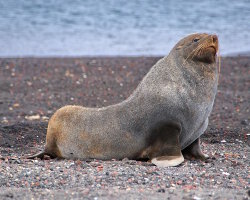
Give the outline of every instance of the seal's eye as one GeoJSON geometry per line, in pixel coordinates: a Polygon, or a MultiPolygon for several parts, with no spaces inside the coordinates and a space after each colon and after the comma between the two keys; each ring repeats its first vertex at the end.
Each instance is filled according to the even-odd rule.
{"type": "Polygon", "coordinates": [[[201,39],[198,38],[196,38],[192,40],[194,41],[192,42],[197,42],[201,39]]]}

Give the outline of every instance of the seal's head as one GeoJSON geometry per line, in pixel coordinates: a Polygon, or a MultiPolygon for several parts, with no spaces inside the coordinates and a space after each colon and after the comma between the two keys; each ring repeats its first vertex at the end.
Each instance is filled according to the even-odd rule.
{"type": "Polygon", "coordinates": [[[193,60],[194,61],[199,61],[201,62],[210,64],[215,62],[216,60],[216,56],[218,49],[218,37],[215,35],[211,35],[204,33],[200,34],[196,33],[197,34],[192,34],[186,37],[179,41],[173,49],[172,51],[177,51],[179,56],[180,54],[184,57],[185,61],[193,60]]]}

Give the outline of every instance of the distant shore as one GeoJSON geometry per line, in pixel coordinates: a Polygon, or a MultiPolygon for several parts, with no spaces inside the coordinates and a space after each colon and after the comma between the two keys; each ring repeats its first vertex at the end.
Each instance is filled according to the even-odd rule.
{"type": "MultiPolygon", "coordinates": [[[[49,58],[47,59],[56,58],[138,58],[142,57],[149,58],[158,58],[166,56],[167,54],[165,55],[44,55],[46,56],[40,55],[41,56],[35,55],[29,55],[21,56],[23,55],[17,56],[19,55],[13,56],[4,56],[0,55],[0,59],[6,59],[25,58],[45,58],[43,59],[49,58]]],[[[237,52],[225,54],[219,55],[224,58],[231,57],[238,57],[238,56],[242,57],[242,56],[246,57],[250,57],[250,51],[245,51],[241,52],[237,52]]]]}

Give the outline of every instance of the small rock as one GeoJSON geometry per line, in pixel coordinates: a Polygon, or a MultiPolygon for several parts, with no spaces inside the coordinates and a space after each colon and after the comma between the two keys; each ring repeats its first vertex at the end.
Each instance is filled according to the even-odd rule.
{"type": "Polygon", "coordinates": [[[165,193],[165,189],[161,188],[160,190],[159,188],[157,192],[161,193],[165,193]]]}
{"type": "Polygon", "coordinates": [[[91,64],[96,64],[98,62],[96,60],[92,60],[88,63],[90,64],[93,65],[91,64]]]}
{"type": "Polygon", "coordinates": [[[42,120],[47,121],[49,120],[49,117],[45,116],[42,116],[42,120]]]}
{"type": "Polygon", "coordinates": [[[14,161],[14,163],[19,164],[23,163],[21,161],[17,159],[17,160],[14,161]]]}
{"type": "Polygon", "coordinates": [[[31,120],[39,120],[40,119],[40,115],[36,114],[38,115],[25,116],[25,119],[33,121],[31,120]]]}
{"type": "Polygon", "coordinates": [[[14,105],[12,106],[16,108],[20,106],[19,103],[15,103],[16,104],[12,104],[14,105]]]}
{"type": "Polygon", "coordinates": [[[177,183],[179,185],[180,185],[184,182],[182,180],[178,180],[177,183]]]}
{"type": "Polygon", "coordinates": [[[201,198],[196,196],[194,196],[193,199],[196,200],[201,200],[201,198]]]}
{"type": "Polygon", "coordinates": [[[229,176],[230,174],[226,172],[222,172],[223,175],[229,176]]]}
{"type": "Polygon", "coordinates": [[[127,158],[123,158],[122,161],[129,161],[129,159],[127,158]]]}
{"type": "Polygon", "coordinates": [[[32,86],[32,82],[28,81],[26,82],[28,86],[32,86]]]}
{"type": "Polygon", "coordinates": [[[241,124],[244,125],[248,125],[248,121],[245,119],[241,121],[241,124]]]}
{"type": "Polygon", "coordinates": [[[15,196],[11,193],[7,193],[6,195],[5,193],[5,197],[9,198],[13,198],[15,196]]]}

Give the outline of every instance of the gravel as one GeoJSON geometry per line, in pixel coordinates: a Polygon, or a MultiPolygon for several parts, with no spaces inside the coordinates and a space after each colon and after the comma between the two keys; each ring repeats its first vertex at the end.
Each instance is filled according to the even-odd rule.
{"type": "Polygon", "coordinates": [[[150,163],[146,162],[124,159],[120,161],[116,160],[107,161],[95,160],[84,161],[78,160],[63,160],[46,158],[45,160],[27,160],[26,156],[42,150],[44,146],[47,123],[48,119],[56,109],[67,104],[77,104],[94,107],[103,106],[118,102],[126,98],[133,90],[152,65],[159,59],[155,57],[117,58],[40,58],[0,59],[0,120],[0,199],[118,199],[249,199],[250,164],[249,159],[249,137],[250,133],[249,122],[249,93],[250,83],[248,79],[249,73],[250,57],[239,57],[223,58],[222,63],[219,89],[207,132],[202,137],[202,150],[211,157],[205,161],[186,161],[177,167],[159,168],[150,163]]]}

